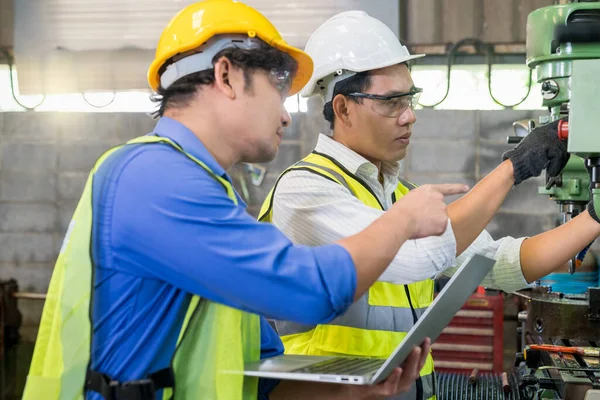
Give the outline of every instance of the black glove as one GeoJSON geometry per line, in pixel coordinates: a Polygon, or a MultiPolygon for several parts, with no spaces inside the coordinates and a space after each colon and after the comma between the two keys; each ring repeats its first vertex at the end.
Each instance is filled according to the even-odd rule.
{"type": "Polygon", "coordinates": [[[590,215],[596,222],[600,223],[600,219],[595,210],[593,200],[590,200],[587,205],[587,210],[590,215]]]}
{"type": "Polygon", "coordinates": [[[570,155],[567,151],[567,142],[558,138],[558,126],[560,119],[551,123],[536,128],[521,141],[515,148],[504,153],[502,157],[503,160],[510,159],[513,164],[514,171],[515,185],[516,185],[529,178],[539,176],[545,168],[549,177],[553,177],[557,176],[568,162],[570,155]]]}

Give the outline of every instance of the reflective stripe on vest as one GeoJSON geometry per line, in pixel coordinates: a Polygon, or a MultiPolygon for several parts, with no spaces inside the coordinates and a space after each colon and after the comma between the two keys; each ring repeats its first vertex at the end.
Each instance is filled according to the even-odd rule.
{"type": "MultiPolygon", "coordinates": [[[[405,292],[404,285],[399,285],[383,282],[375,282],[369,291],[353,304],[349,308],[344,314],[333,319],[329,324],[331,325],[351,327],[368,330],[375,330],[399,332],[408,332],[414,324],[412,311],[405,292]]],[[[287,335],[307,332],[315,327],[314,326],[298,324],[292,322],[276,321],[277,331],[282,335],[287,335]]],[[[411,299],[420,306],[413,309],[419,319],[424,312],[431,302],[428,296],[429,290],[423,290],[419,293],[415,293],[415,288],[408,288],[411,292],[411,299]]],[[[389,350],[382,347],[377,353],[369,352],[370,356],[386,357],[394,350],[396,344],[389,350]]],[[[426,284],[433,285],[433,280],[428,280],[426,284]]]]}
{"type": "MultiPolygon", "coordinates": [[[[90,302],[93,277],[93,261],[90,255],[92,219],[92,195],[94,174],[105,159],[124,144],[112,149],[103,154],[96,163],[87,181],[84,191],[75,211],[54,269],[45,303],[23,399],[28,400],[80,400],[84,398],[83,388],[90,355],[90,302]]],[[[177,343],[172,362],[176,383],[177,399],[248,400],[257,398],[257,380],[226,373],[222,371],[242,370],[245,362],[254,361],[260,359],[260,324],[258,316],[192,296],[190,301],[177,343]]],[[[156,143],[170,145],[195,162],[223,185],[230,199],[237,204],[234,188],[227,180],[213,173],[204,163],[187,153],[173,141],[155,136],[145,136],[130,141],[126,145],[156,143]]],[[[163,399],[172,398],[172,389],[164,389],[163,399]]]]}
{"type": "MultiPolygon", "coordinates": [[[[434,281],[429,279],[407,285],[400,285],[384,282],[375,282],[368,291],[342,315],[325,324],[315,326],[298,324],[285,321],[274,321],[284,344],[286,354],[365,356],[387,358],[402,340],[417,320],[433,300],[434,281]]],[[[371,189],[358,177],[348,171],[334,159],[326,155],[313,152],[281,174],[264,202],[259,215],[259,221],[272,222],[273,198],[280,178],[288,172],[295,170],[306,170],[342,185],[354,196],[368,206],[384,210],[383,206],[371,189]]],[[[430,353],[421,372],[422,399],[435,398],[435,379],[433,361],[430,353]]],[[[417,186],[400,179],[391,201],[395,201],[417,186]]],[[[404,395],[398,398],[415,400],[418,386],[413,384],[411,397],[404,395]]]]}

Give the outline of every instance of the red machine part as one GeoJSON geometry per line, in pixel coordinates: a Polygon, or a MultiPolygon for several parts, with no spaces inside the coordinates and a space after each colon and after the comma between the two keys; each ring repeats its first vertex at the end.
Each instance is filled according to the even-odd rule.
{"type": "Polygon", "coordinates": [[[503,314],[504,300],[502,294],[488,295],[478,292],[470,297],[444,330],[432,347],[436,371],[442,372],[471,373],[475,368],[484,373],[491,373],[500,374],[503,369],[503,314]]]}
{"type": "Polygon", "coordinates": [[[564,120],[560,120],[558,126],[558,137],[563,140],[565,140],[568,138],[569,126],[569,122],[564,120]]]}

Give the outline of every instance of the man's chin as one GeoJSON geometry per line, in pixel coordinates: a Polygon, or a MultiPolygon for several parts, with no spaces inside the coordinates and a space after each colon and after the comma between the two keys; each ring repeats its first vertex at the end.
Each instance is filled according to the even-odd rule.
{"type": "Polygon", "coordinates": [[[277,150],[273,151],[275,152],[263,152],[243,157],[241,161],[241,162],[248,163],[268,163],[274,160],[277,155],[277,150]]]}
{"type": "Polygon", "coordinates": [[[402,161],[406,156],[406,151],[402,151],[404,152],[398,153],[390,154],[382,160],[384,161],[392,163],[394,163],[402,161]]]}

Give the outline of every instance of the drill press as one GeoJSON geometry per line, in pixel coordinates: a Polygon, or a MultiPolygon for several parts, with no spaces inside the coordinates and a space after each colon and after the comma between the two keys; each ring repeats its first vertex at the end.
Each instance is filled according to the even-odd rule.
{"type": "MultiPolygon", "coordinates": [[[[600,206],[600,177],[598,173],[600,164],[600,139],[596,134],[600,121],[598,110],[600,103],[595,83],[600,73],[600,1],[581,1],[539,9],[529,14],[527,26],[527,63],[529,68],[535,68],[543,99],[543,106],[548,108],[549,114],[540,118],[540,123],[547,123],[568,116],[570,120],[561,122],[559,126],[559,136],[568,141],[568,147],[571,157],[567,165],[558,177],[547,177],[545,186],[539,189],[539,194],[545,194],[558,203],[565,223],[582,212],[591,198],[600,206]]],[[[571,260],[568,272],[573,273],[577,265],[584,258],[582,253],[579,260],[571,260]]]]}
{"type": "MultiPolygon", "coordinates": [[[[565,118],[559,125],[559,136],[567,141],[570,160],[558,177],[546,177],[546,184],[539,188],[539,193],[547,195],[559,205],[564,224],[583,211],[591,199],[596,210],[600,210],[600,137],[596,131],[600,126],[600,84],[596,83],[600,74],[600,1],[560,1],[563,3],[534,10],[527,18],[527,64],[529,68],[535,68],[543,99],[543,106],[547,107],[549,113],[539,119],[541,125],[565,118]]],[[[522,345],[541,344],[594,347],[600,347],[600,288],[592,287],[584,295],[570,295],[552,292],[545,288],[536,288],[518,293],[524,298],[527,310],[523,315],[522,345]]],[[[538,350],[518,354],[516,362],[521,380],[521,396],[526,399],[600,399],[600,359],[576,355],[538,350]]],[[[572,275],[588,249],[582,249],[581,253],[570,262],[569,271],[572,275]]],[[[526,125],[529,131],[535,126],[532,121],[526,125]]]]}

